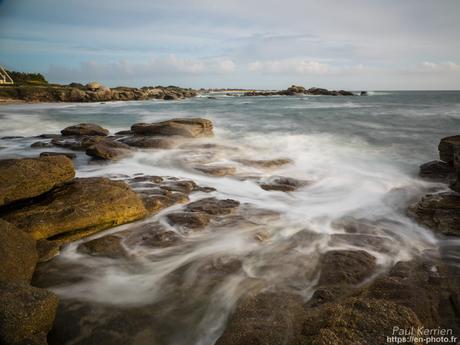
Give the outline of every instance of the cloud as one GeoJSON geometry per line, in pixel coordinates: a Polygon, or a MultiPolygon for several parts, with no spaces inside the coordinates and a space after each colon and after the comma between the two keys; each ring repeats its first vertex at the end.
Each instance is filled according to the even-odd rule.
{"type": "Polygon", "coordinates": [[[416,66],[415,70],[419,72],[460,72],[460,64],[449,61],[447,62],[442,62],[438,63],[425,61],[421,63],[416,66]]]}
{"type": "Polygon", "coordinates": [[[175,55],[170,55],[163,57],[153,57],[146,62],[132,62],[127,60],[123,60],[111,63],[89,61],[81,63],[76,69],[58,65],[51,65],[47,74],[50,80],[79,81],[86,81],[96,79],[102,81],[129,81],[138,79],[143,80],[155,80],[158,76],[173,75],[218,75],[231,73],[235,71],[236,65],[231,59],[225,58],[208,58],[198,59],[179,57],[175,55]]]}
{"type": "Polygon", "coordinates": [[[272,60],[264,61],[256,61],[249,64],[249,70],[254,72],[258,72],[274,74],[285,73],[318,74],[322,74],[326,73],[330,71],[330,65],[316,61],[312,61],[300,59],[296,59],[291,59],[272,60]]]}

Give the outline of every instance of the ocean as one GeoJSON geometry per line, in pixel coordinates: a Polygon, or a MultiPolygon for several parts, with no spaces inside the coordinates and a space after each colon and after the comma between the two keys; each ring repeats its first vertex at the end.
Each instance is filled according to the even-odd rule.
{"type": "MultiPolygon", "coordinates": [[[[118,260],[96,258],[76,251],[77,243],[69,244],[57,259],[63,263],[77,265],[80,279],[70,284],[51,286],[64,299],[73,299],[121,308],[137,308],[148,306],[156,310],[155,328],[159,344],[214,344],[238,298],[251,289],[288,291],[301,295],[306,301],[311,296],[318,281],[318,257],[330,249],[364,250],[376,257],[380,273],[399,261],[436,252],[442,247],[449,247],[449,260],[460,265],[460,241],[440,238],[407,216],[406,208],[426,193],[447,190],[447,185],[423,180],[418,177],[418,165],[438,158],[437,145],[442,137],[460,134],[460,91],[383,91],[355,97],[304,96],[240,97],[218,94],[177,101],[151,101],[78,104],[21,104],[0,106],[0,136],[25,136],[0,140],[0,159],[36,156],[42,151],[61,150],[57,148],[38,149],[29,147],[41,133],[56,133],[70,125],[84,122],[97,123],[113,132],[129,129],[133,123],[158,121],[178,117],[200,117],[212,120],[215,134],[214,138],[196,139],[196,143],[213,144],[204,149],[183,147],[167,150],[140,150],[130,157],[116,162],[96,163],[82,152],[75,161],[78,177],[106,176],[113,177],[139,174],[180,177],[191,179],[200,185],[216,188],[215,192],[191,194],[191,201],[210,196],[237,200],[243,205],[276,213],[278,217],[261,217],[252,224],[220,224],[207,230],[189,234],[181,233],[184,243],[176,247],[149,249],[138,247],[130,249],[136,260],[136,265],[123,264],[118,260]],[[308,185],[293,192],[268,191],[261,188],[256,181],[267,181],[274,176],[283,176],[308,181],[308,185]],[[235,176],[214,177],[205,175],[191,168],[196,162],[235,167],[235,176]],[[240,160],[289,158],[293,163],[269,169],[244,165],[240,160]],[[227,270],[226,264],[236,261],[242,266],[237,272],[227,270]],[[264,232],[265,241],[255,241],[253,233],[264,232]],[[208,273],[209,263],[218,272],[218,278],[208,273]],[[356,239],[361,234],[369,235],[374,241],[356,239]]],[[[167,209],[142,222],[165,222],[164,217],[172,209],[167,209]]],[[[133,226],[128,224],[105,231],[115,233],[133,226]]]]}

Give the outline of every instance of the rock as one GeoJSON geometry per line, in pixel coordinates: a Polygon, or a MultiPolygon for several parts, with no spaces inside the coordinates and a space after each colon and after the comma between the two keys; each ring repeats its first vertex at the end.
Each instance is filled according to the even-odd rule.
{"type": "Polygon", "coordinates": [[[70,159],[74,159],[76,158],[76,154],[71,152],[50,152],[46,151],[48,152],[42,152],[40,153],[40,157],[60,156],[64,156],[70,159]]]}
{"type": "Polygon", "coordinates": [[[94,256],[99,256],[113,258],[117,258],[124,257],[128,256],[128,253],[122,244],[122,238],[116,235],[109,235],[102,237],[80,244],[77,249],[79,252],[88,254],[94,256]]]}
{"type": "Polygon", "coordinates": [[[457,173],[457,175],[456,179],[450,186],[450,188],[458,193],[460,193],[460,173],[457,173]]]}
{"type": "Polygon", "coordinates": [[[40,239],[42,240],[37,241],[38,262],[43,263],[41,262],[46,262],[59,255],[60,251],[60,246],[56,243],[52,241],[49,241],[45,239],[40,239]]]}
{"type": "Polygon", "coordinates": [[[292,95],[305,94],[307,90],[303,87],[301,86],[297,86],[293,85],[287,89],[286,92],[287,95],[292,95]]]}
{"type": "Polygon", "coordinates": [[[207,175],[216,176],[220,176],[218,177],[233,175],[236,173],[236,168],[231,166],[205,165],[197,165],[193,168],[207,175]]]}
{"type": "Polygon", "coordinates": [[[439,154],[440,159],[445,162],[451,165],[453,165],[454,156],[454,152],[455,150],[459,150],[460,144],[460,135],[455,135],[457,136],[453,136],[442,138],[438,146],[439,154]]]}
{"type": "Polygon", "coordinates": [[[280,158],[280,159],[255,160],[247,159],[241,159],[235,160],[238,162],[244,165],[248,166],[252,166],[262,168],[271,168],[278,167],[292,163],[292,161],[293,160],[280,158]]]}
{"type": "Polygon", "coordinates": [[[29,158],[17,159],[0,160],[0,206],[9,204],[18,201],[35,197],[40,195],[63,183],[71,180],[75,174],[74,168],[71,160],[63,156],[57,156],[55,157],[29,158]]]}
{"type": "Polygon", "coordinates": [[[460,194],[453,192],[445,192],[443,193],[426,195],[418,202],[411,206],[408,210],[409,214],[422,224],[439,233],[450,236],[460,236],[460,194]]]}
{"type": "Polygon", "coordinates": [[[368,96],[368,92],[366,91],[361,91],[360,94],[360,96],[368,96]]]}
{"type": "Polygon", "coordinates": [[[333,250],[325,253],[320,261],[320,268],[321,272],[318,284],[321,285],[355,285],[360,283],[365,279],[370,277],[376,268],[376,262],[375,257],[362,250],[357,251],[343,250],[333,250]]]}
{"type": "Polygon", "coordinates": [[[303,316],[304,312],[302,306],[303,302],[300,296],[289,294],[262,293],[255,296],[250,296],[243,299],[238,305],[230,319],[224,332],[215,344],[218,345],[263,345],[298,344],[299,337],[302,327],[303,316]]]}
{"type": "Polygon", "coordinates": [[[119,131],[114,134],[116,135],[133,135],[134,133],[130,130],[121,130],[123,131],[119,131]]]}
{"type": "Polygon", "coordinates": [[[125,242],[127,246],[134,247],[141,245],[145,247],[168,247],[178,243],[180,240],[180,236],[176,232],[165,229],[162,225],[157,222],[153,223],[146,223],[132,229],[128,230],[121,235],[125,237],[125,242]]]}
{"type": "Polygon", "coordinates": [[[186,194],[190,194],[197,186],[196,183],[190,180],[184,180],[180,181],[166,181],[160,185],[161,188],[168,191],[173,191],[182,193],[186,194]]]}
{"type": "Polygon", "coordinates": [[[61,147],[69,148],[73,150],[85,150],[96,143],[107,139],[103,136],[80,136],[74,137],[68,136],[70,137],[60,137],[52,139],[51,143],[56,146],[61,147]]]}
{"type": "Polygon", "coordinates": [[[277,191],[290,192],[294,191],[299,188],[310,184],[310,181],[301,180],[288,177],[278,176],[274,176],[263,182],[260,185],[261,188],[268,191],[277,191]]]}
{"type": "Polygon", "coordinates": [[[95,158],[106,160],[118,160],[124,158],[129,155],[132,154],[133,150],[130,146],[120,142],[106,139],[106,140],[99,141],[92,145],[86,149],[86,154],[95,158]]]}
{"type": "Polygon", "coordinates": [[[64,136],[106,136],[110,133],[109,132],[108,130],[96,124],[88,123],[82,123],[80,124],[67,127],[60,132],[64,136]]]}
{"type": "Polygon", "coordinates": [[[30,283],[38,258],[36,247],[36,243],[32,236],[19,230],[13,225],[5,221],[0,219],[0,256],[1,260],[0,271],[0,281],[11,282],[19,282],[30,283]]]}
{"type": "Polygon", "coordinates": [[[136,220],[144,217],[147,212],[140,198],[132,191],[128,185],[121,181],[115,181],[99,177],[97,178],[78,178],[67,184],[57,188],[48,193],[44,199],[23,208],[7,213],[4,218],[22,230],[27,232],[37,239],[47,238],[63,244],[89,235],[104,229],[136,220]]]}
{"type": "Polygon", "coordinates": [[[433,161],[422,164],[420,167],[420,171],[419,173],[420,177],[426,178],[439,181],[447,181],[453,178],[454,174],[454,170],[452,166],[445,162],[441,161],[433,161]]]}
{"type": "Polygon", "coordinates": [[[0,343],[7,345],[47,345],[46,337],[53,324],[59,300],[55,294],[49,291],[29,286],[23,283],[10,283],[0,282],[0,343]]]}
{"type": "Polygon", "coordinates": [[[123,143],[133,147],[144,148],[169,149],[173,148],[175,145],[174,141],[168,138],[160,137],[133,136],[123,139],[119,140],[123,143]]]}
{"type": "Polygon", "coordinates": [[[102,86],[99,82],[94,81],[89,83],[85,86],[88,90],[95,91],[96,91],[102,88],[103,88],[103,84],[102,86]]]}
{"type": "Polygon", "coordinates": [[[142,123],[138,123],[133,125],[131,129],[135,134],[142,135],[174,136],[179,136],[192,138],[199,137],[207,137],[213,135],[213,125],[210,120],[199,118],[177,118],[170,120],[150,124],[142,123]]]}
{"type": "Polygon", "coordinates": [[[166,216],[170,224],[179,226],[191,229],[200,229],[204,227],[210,223],[210,218],[208,214],[203,212],[175,212],[169,214],[166,216]]]}
{"type": "Polygon", "coordinates": [[[186,205],[186,210],[193,212],[202,212],[207,213],[211,215],[224,215],[231,214],[240,204],[238,201],[230,199],[222,199],[220,200],[213,197],[209,198],[206,198],[195,201],[186,205]]]}
{"type": "Polygon", "coordinates": [[[392,335],[393,327],[397,326],[401,329],[409,329],[413,327],[416,329],[422,325],[416,314],[410,309],[392,302],[384,300],[351,297],[339,303],[327,303],[319,307],[310,309],[304,321],[302,332],[302,344],[329,345],[329,344],[340,345],[363,344],[385,344],[388,336],[392,335]]]}
{"type": "Polygon", "coordinates": [[[46,148],[54,146],[49,142],[38,141],[31,144],[32,149],[33,148],[46,148]]]}

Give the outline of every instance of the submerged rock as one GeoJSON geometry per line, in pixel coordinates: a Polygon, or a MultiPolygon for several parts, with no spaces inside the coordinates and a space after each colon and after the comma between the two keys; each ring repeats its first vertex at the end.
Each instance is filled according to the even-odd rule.
{"type": "Polygon", "coordinates": [[[66,157],[62,156],[35,158],[12,159],[4,160],[0,160],[0,206],[9,204],[18,201],[38,196],[65,182],[69,181],[74,177],[75,173],[72,161],[66,157]]]}
{"type": "Polygon", "coordinates": [[[453,192],[447,192],[443,193],[426,195],[418,202],[411,206],[408,210],[409,214],[421,223],[437,232],[447,235],[454,236],[460,236],[460,194],[453,192]]]}
{"type": "Polygon", "coordinates": [[[119,140],[123,143],[133,147],[142,148],[168,149],[175,147],[175,142],[169,138],[159,137],[136,136],[126,138],[119,140]]]}
{"type": "Polygon", "coordinates": [[[278,159],[254,160],[248,159],[241,159],[235,160],[239,163],[248,166],[252,166],[262,168],[274,168],[293,163],[291,159],[281,158],[278,159]]]}
{"type": "Polygon", "coordinates": [[[118,141],[110,140],[101,140],[90,146],[86,150],[86,154],[90,156],[98,159],[109,160],[118,160],[124,158],[129,155],[132,154],[133,150],[130,146],[118,141]]]}
{"type": "Polygon", "coordinates": [[[21,231],[11,224],[5,221],[0,219],[0,256],[1,260],[0,271],[0,281],[13,282],[21,282],[30,283],[38,258],[35,239],[27,233],[21,231]]]}
{"type": "Polygon", "coordinates": [[[310,182],[305,180],[301,180],[288,177],[278,176],[274,176],[263,182],[260,185],[261,188],[268,191],[277,191],[290,192],[294,191],[299,188],[310,184],[310,182]]]}
{"type": "Polygon", "coordinates": [[[204,212],[175,212],[169,214],[166,216],[170,224],[179,226],[191,229],[198,229],[203,228],[210,223],[210,218],[208,214],[204,212]]]}
{"type": "Polygon", "coordinates": [[[59,147],[63,147],[68,148],[74,150],[85,150],[89,147],[100,141],[106,140],[106,137],[102,136],[71,136],[65,137],[57,137],[51,140],[52,144],[59,147]]]}
{"type": "Polygon", "coordinates": [[[216,176],[220,176],[218,177],[233,175],[236,173],[236,168],[231,166],[213,165],[195,165],[194,169],[203,173],[207,175],[216,176]]]}
{"type": "Polygon", "coordinates": [[[149,124],[145,123],[138,123],[133,125],[131,129],[135,134],[142,135],[174,136],[179,136],[191,138],[213,136],[213,125],[210,120],[199,118],[177,118],[175,119],[149,124]]]}
{"type": "Polygon", "coordinates": [[[96,239],[85,242],[79,245],[77,249],[80,252],[88,254],[94,256],[99,256],[113,258],[117,258],[124,257],[128,256],[128,253],[124,247],[121,242],[122,238],[116,235],[108,235],[96,239]]]}
{"type": "Polygon", "coordinates": [[[74,159],[76,158],[76,154],[71,152],[50,152],[46,151],[48,152],[42,152],[40,153],[40,157],[46,157],[57,156],[61,156],[61,155],[66,157],[70,159],[74,159]]]}
{"type": "Polygon", "coordinates": [[[109,132],[108,130],[96,124],[86,123],[82,123],[80,124],[67,127],[60,132],[64,136],[106,136],[110,133],[109,132]]]}
{"type": "Polygon", "coordinates": [[[59,300],[55,294],[46,290],[33,287],[20,283],[10,283],[0,282],[0,343],[7,345],[47,345],[46,337],[53,324],[59,300]]]}
{"type": "Polygon", "coordinates": [[[12,223],[22,230],[31,234],[36,239],[50,238],[60,243],[66,243],[89,235],[104,229],[136,220],[145,216],[147,212],[140,198],[123,182],[110,180],[106,178],[79,178],[50,192],[49,192],[43,200],[20,209],[7,213],[4,218],[12,223]]]}
{"type": "Polygon", "coordinates": [[[230,199],[217,199],[212,197],[210,198],[206,198],[190,203],[186,206],[186,210],[193,212],[202,212],[207,213],[211,215],[224,215],[232,213],[240,204],[238,201],[230,199]]]}

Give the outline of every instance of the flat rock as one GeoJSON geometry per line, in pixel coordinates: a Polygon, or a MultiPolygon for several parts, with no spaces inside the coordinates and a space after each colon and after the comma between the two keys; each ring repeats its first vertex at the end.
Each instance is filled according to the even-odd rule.
{"type": "Polygon", "coordinates": [[[260,183],[260,187],[265,190],[270,191],[277,191],[290,192],[294,191],[299,188],[303,187],[310,184],[311,182],[305,180],[301,180],[288,177],[278,176],[273,176],[267,180],[260,183]]]}
{"type": "Polygon", "coordinates": [[[67,127],[60,132],[64,136],[106,136],[110,133],[109,132],[108,130],[96,124],[86,123],[83,123],[79,124],[67,127]]]}
{"type": "Polygon", "coordinates": [[[52,327],[59,301],[58,297],[50,291],[29,286],[23,283],[10,283],[0,282],[0,343],[7,345],[47,345],[46,339],[47,334],[52,327]]]}
{"type": "Polygon", "coordinates": [[[54,157],[30,158],[16,159],[0,160],[0,206],[9,204],[18,201],[38,196],[65,182],[69,181],[74,177],[75,173],[72,161],[66,157],[62,156],[54,157]]]}
{"type": "Polygon", "coordinates": [[[408,213],[418,221],[424,225],[439,233],[450,236],[460,236],[460,194],[453,192],[444,192],[446,193],[432,194],[425,195],[420,201],[408,208],[408,213]]]}
{"type": "Polygon", "coordinates": [[[167,149],[175,147],[175,142],[168,138],[160,137],[138,136],[133,136],[127,138],[121,139],[119,141],[132,147],[143,148],[167,149]]]}
{"type": "Polygon", "coordinates": [[[92,256],[99,256],[113,258],[117,258],[129,256],[125,248],[122,244],[122,237],[115,235],[108,235],[96,239],[85,242],[79,245],[77,249],[79,252],[88,254],[92,256]]]}
{"type": "Polygon", "coordinates": [[[19,282],[30,283],[38,258],[35,239],[27,233],[21,231],[11,224],[5,221],[0,219],[0,257],[2,262],[0,266],[0,281],[13,282],[19,282]]]}
{"type": "Polygon", "coordinates": [[[130,146],[118,141],[110,140],[101,140],[92,145],[86,149],[86,154],[90,156],[98,159],[109,160],[118,160],[126,157],[131,154],[133,150],[130,146]]]}
{"type": "Polygon", "coordinates": [[[176,118],[170,120],[154,123],[146,124],[148,123],[138,123],[133,125],[131,129],[135,134],[146,135],[171,136],[179,136],[191,138],[213,136],[213,125],[210,120],[199,118],[176,118]]]}
{"type": "Polygon", "coordinates": [[[220,345],[263,345],[298,344],[299,335],[301,331],[304,312],[302,306],[303,302],[300,296],[284,293],[263,293],[255,296],[249,296],[244,298],[238,304],[236,309],[230,318],[227,326],[224,332],[215,344],[220,345]]]}
{"type": "Polygon", "coordinates": [[[100,136],[71,136],[65,137],[67,136],[53,138],[51,141],[52,144],[59,147],[62,147],[74,150],[85,150],[89,147],[100,141],[106,140],[106,137],[98,135],[100,136]]]}
{"type": "Polygon", "coordinates": [[[42,152],[40,153],[40,157],[60,156],[64,156],[70,159],[74,159],[76,158],[76,154],[71,152],[50,152],[46,151],[48,152],[42,152]]]}
{"type": "Polygon", "coordinates": [[[236,168],[231,166],[213,165],[195,165],[194,169],[203,173],[207,175],[223,177],[221,176],[231,176],[235,174],[236,172],[236,168]]]}
{"type": "Polygon", "coordinates": [[[210,223],[210,218],[208,214],[204,212],[174,212],[167,215],[166,217],[171,225],[176,225],[187,228],[192,229],[200,229],[204,227],[210,223]]]}
{"type": "Polygon", "coordinates": [[[12,223],[22,230],[27,232],[37,239],[52,238],[52,240],[65,242],[75,240],[104,229],[136,220],[144,217],[147,212],[141,200],[126,183],[98,177],[96,178],[79,178],[50,192],[43,200],[33,204],[6,214],[4,218],[12,223]]]}
{"type": "Polygon", "coordinates": [[[355,285],[361,282],[366,278],[370,277],[376,268],[376,261],[375,257],[362,250],[357,251],[345,250],[333,250],[325,253],[320,260],[320,266],[321,272],[318,284],[321,285],[355,285]]]}
{"type": "Polygon", "coordinates": [[[237,162],[246,166],[251,166],[261,168],[273,168],[282,166],[293,163],[291,159],[280,158],[278,159],[272,159],[258,160],[244,159],[240,159],[236,160],[237,162]]]}
{"type": "Polygon", "coordinates": [[[240,204],[238,201],[230,199],[217,199],[213,197],[209,197],[211,198],[206,198],[195,201],[186,205],[186,210],[193,212],[202,212],[207,213],[211,215],[224,215],[231,214],[240,204]]]}

